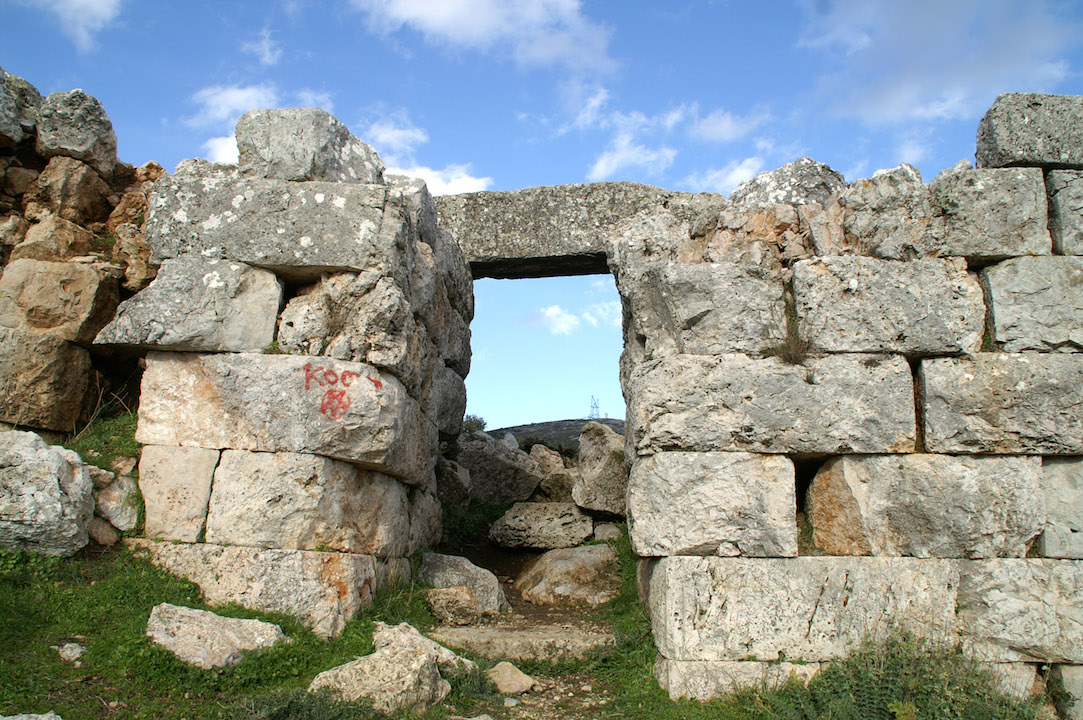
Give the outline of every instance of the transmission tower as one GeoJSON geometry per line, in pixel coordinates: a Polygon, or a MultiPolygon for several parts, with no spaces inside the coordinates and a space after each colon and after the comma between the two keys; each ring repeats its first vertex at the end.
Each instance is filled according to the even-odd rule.
{"type": "Polygon", "coordinates": [[[591,409],[588,418],[592,420],[599,419],[600,415],[599,406],[599,402],[597,398],[592,395],[591,400],[591,409]]]}

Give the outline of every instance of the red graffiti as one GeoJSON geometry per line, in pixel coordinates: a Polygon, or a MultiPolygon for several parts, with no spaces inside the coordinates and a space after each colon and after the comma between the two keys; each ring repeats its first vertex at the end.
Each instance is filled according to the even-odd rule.
{"type": "Polygon", "coordinates": [[[343,371],[340,376],[341,381],[344,387],[349,387],[355,377],[360,377],[360,373],[352,371],[343,371]]]}
{"type": "MultiPolygon", "coordinates": [[[[323,414],[333,420],[339,420],[344,417],[352,404],[346,390],[333,387],[340,384],[342,388],[349,388],[356,378],[362,377],[362,374],[354,371],[344,370],[340,372],[307,363],[303,367],[305,378],[305,390],[310,389],[314,386],[320,388],[328,387],[322,397],[320,409],[323,414]]],[[[383,383],[377,378],[368,377],[376,389],[383,389],[383,383]]]]}
{"type": "Polygon", "coordinates": [[[344,417],[350,406],[350,399],[345,390],[335,389],[329,389],[324,394],[321,405],[321,412],[333,420],[338,420],[344,417]]]}
{"type": "Polygon", "coordinates": [[[311,381],[315,381],[322,388],[323,383],[318,374],[324,368],[318,367],[313,371],[311,363],[306,363],[303,368],[305,375],[305,389],[309,390],[311,381]]]}
{"type": "Polygon", "coordinates": [[[366,378],[372,382],[376,389],[382,389],[383,385],[381,381],[377,379],[372,377],[366,378]]]}

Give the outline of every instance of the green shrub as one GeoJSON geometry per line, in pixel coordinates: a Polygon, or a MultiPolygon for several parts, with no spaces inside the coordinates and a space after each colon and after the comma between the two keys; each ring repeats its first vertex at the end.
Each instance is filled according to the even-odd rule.
{"type": "Polygon", "coordinates": [[[467,434],[483,431],[486,426],[486,421],[478,415],[468,414],[464,416],[462,427],[462,433],[467,434]]]}

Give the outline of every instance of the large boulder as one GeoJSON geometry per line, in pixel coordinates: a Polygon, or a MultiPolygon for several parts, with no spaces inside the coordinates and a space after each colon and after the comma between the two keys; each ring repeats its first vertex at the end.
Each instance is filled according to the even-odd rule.
{"type": "Polygon", "coordinates": [[[8,328],[0,327],[0,421],[22,426],[66,432],[72,432],[83,411],[91,367],[89,354],[82,348],[55,337],[8,328]]]}
{"type": "Polygon", "coordinates": [[[94,504],[90,474],[76,453],[60,447],[48,447],[40,436],[30,432],[9,431],[0,433],[0,547],[57,556],[71,556],[88,543],[88,528],[93,512],[94,504]]]}
{"type": "Polygon", "coordinates": [[[486,433],[478,431],[460,436],[458,440],[459,451],[457,462],[469,471],[471,479],[471,501],[475,504],[504,504],[528,499],[544,477],[537,464],[528,454],[518,449],[511,448],[486,433]]]}
{"type": "Polygon", "coordinates": [[[660,686],[667,691],[671,699],[688,699],[702,702],[720,698],[740,689],[773,690],[795,679],[807,683],[821,668],[821,663],[764,662],[755,660],[739,661],[683,661],[660,658],[655,662],[654,675],[660,686]]]}
{"type": "Polygon", "coordinates": [[[37,126],[36,151],[44,157],[64,156],[83,161],[105,178],[111,178],[117,159],[117,140],[111,123],[100,101],[79,89],[68,92],[55,92],[47,96],[38,111],[37,126]]]}
{"type": "Polygon", "coordinates": [[[0,145],[9,147],[17,144],[24,139],[24,131],[20,121],[18,108],[15,95],[11,88],[5,72],[0,67],[0,145]]]}
{"type": "Polygon", "coordinates": [[[450,684],[440,676],[437,660],[431,655],[397,647],[385,647],[371,654],[322,672],[316,676],[308,687],[309,692],[328,687],[343,699],[349,701],[366,698],[372,702],[373,708],[387,715],[407,710],[422,715],[450,694],[450,684]]]}
{"type": "Polygon", "coordinates": [[[12,250],[10,257],[12,261],[23,258],[52,261],[69,259],[86,255],[90,251],[93,238],[91,234],[79,225],[55,215],[47,215],[39,222],[30,226],[22,239],[12,250]]]}
{"type": "Polygon", "coordinates": [[[626,490],[628,482],[628,471],[625,461],[625,438],[604,425],[591,421],[584,427],[580,438],[578,476],[572,489],[572,499],[581,508],[622,516],[626,515],[626,490]]]}
{"type": "Polygon", "coordinates": [[[146,634],[152,641],[168,650],[183,661],[206,670],[234,665],[248,652],[289,640],[279,626],[254,619],[226,618],[207,611],[163,603],[154,607],[149,618],[146,634]]]}
{"type": "Polygon", "coordinates": [[[30,333],[39,333],[84,345],[88,344],[113,315],[118,303],[117,275],[110,268],[97,265],[53,262],[25,259],[8,263],[0,277],[0,326],[11,328],[30,333]]]}
{"type": "Polygon", "coordinates": [[[800,205],[814,202],[823,205],[834,195],[846,187],[843,175],[825,164],[815,161],[808,157],[802,157],[775,170],[761,173],[739,185],[729,196],[730,203],[749,205],[780,204],[793,204],[800,205]]]}
{"type": "Polygon", "coordinates": [[[979,167],[995,168],[1022,165],[1052,168],[1083,168],[1083,97],[1067,95],[1048,95],[1032,93],[1001,93],[986,113],[978,127],[976,157],[979,167]]]}
{"type": "Polygon", "coordinates": [[[550,550],[529,564],[515,581],[515,587],[526,601],[539,605],[585,604],[597,607],[607,602],[617,594],[620,584],[616,549],[608,545],[594,545],[550,550]]]}
{"type": "Polygon", "coordinates": [[[418,574],[419,580],[436,588],[449,588],[467,586],[473,590],[478,604],[478,611],[483,614],[494,614],[511,609],[498,580],[493,573],[472,563],[463,557],[424,552],[418,574]]]}
{"type": "Polygon", "coordinates": [[[995,339],[1007,352],[1019,352],[1028,350],[1077,352],[1083,349],[1083,257],[1048,257],[1016,257],[985,269],[982,277],[989,291],[995,339]]]}
{"type": "Polygon", "coordinates": [[[938,238],[942,221],[939,215],[934,214],[930,190],[923,182],[919,171],[911,165],[903,164],[895,168],[876,171],[871,177],[857,180],[840,194],[839,200],[843,213],[842,221],[845,246],[858,249],[861,253],[881,258],[902,260],[938,254],[938,238]]]}
{"type": "Polygon", "coordinates": [[[70,157],[53,157],[23,198],[26,218],[39,221],[49,214],[54,214],[84,227],[90,223],[104,221],[109,215],[112,208],[110,200],[111,188],[95,170],[86,164],[70,157]]]}
{"type": "Polygon", "coordinates": [[[473,672],[478,669],[477,664],[460,656],[436,642],[422,635],[416,628],[404,622],[392,627],[382,622],[377,622],[374,627],[372,641],[376,651],[386,648],[400,648],[431,656],[436,659],[440,670],[451,673],[458,671],[473,672]]]}
{"type": "Polygon", "coordinates": [[[490,527],[489,539],[501,547],[513,548],[555,549],[575,546],[587,539],[593,534],[593,523],[589,516],[585,515],[572,503],[543,503],[521,502],[515,504],[490,527]]]}
{"type": "Polygon", "coordinates": [[[14,97],[20,123],[24,132],[28,137],[34,134],[37,122],[38,113],[43,101],[41,94],[32,84],[20,77],[9,73],[5,73],[0,68],[0,75],[4,75],[8,89],[14,97]]]}

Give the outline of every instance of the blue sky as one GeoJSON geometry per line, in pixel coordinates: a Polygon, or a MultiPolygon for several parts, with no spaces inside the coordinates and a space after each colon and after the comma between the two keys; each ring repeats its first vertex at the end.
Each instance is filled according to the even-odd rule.
{"type": "MultiPolygon", "coordinates": [[[[80,87],[102,100],[117,132],[120,158],[135,165],[154,158],[168,169],[185,157],[230,158],[235,119],[252,107],[318,105],[331,111],[378,151],[391,169],[426,178],[435,194],[598,180],[634,180],[673,189],[729,193],[740,180],[806,155],[831,165],[851,181],[905,161],[918,166],[926,182],[961,158],[973,159],[976,123],[1000,91],[1083,93],[1083,3],[997,0],[812,0],[667,2],[542,0],[264,0],[258,2],[109,0],[0,0],[5,36],[0,66],[33,82],[43,93],[80,87]]],[[[491,427],[586,414],[595,394],[605,415],[622,416],[616,363],[621,341],[610,310],[617,299],[609,278],[479,282],[469,411],[486,417],[491,427]]]]}

